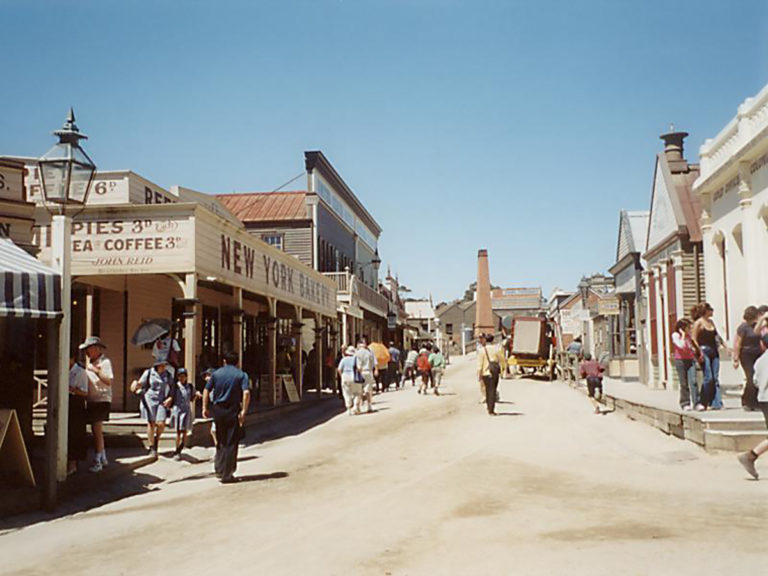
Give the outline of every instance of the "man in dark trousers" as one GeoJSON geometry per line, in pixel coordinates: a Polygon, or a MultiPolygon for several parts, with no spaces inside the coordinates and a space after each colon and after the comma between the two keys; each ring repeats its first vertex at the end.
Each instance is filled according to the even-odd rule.
{"type": "Polygon", "coordinates": [[[237,464],[238,445],[240,438],[240,432],[250,401],[249,377],[237,367],[238,357],[237,353],[229,352],[224,355],[224,365],[213,373],[206,384],[203,396],[203,416],[209,419],[211,411],[209,409],[211,394],[213,398],[212,407],[213,417],[216,427],[216,436],[217,442],[215,460],[215,472],[221,483],[230,483],[236,481],[234,474],[237,464]]]}

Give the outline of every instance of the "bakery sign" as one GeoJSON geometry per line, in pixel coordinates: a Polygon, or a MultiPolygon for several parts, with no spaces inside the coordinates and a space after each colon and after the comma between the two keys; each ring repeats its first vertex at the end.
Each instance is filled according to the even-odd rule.
{"type": "Polygon", "coordinates": [[[297,259],[290,257],[283,258],[283,253],[271,248],[247,235],[233,237],[228,234],[220,233],[220,264],[219,273],[236,281],[245,288],[268,294],[274,294],[280,298],[305,305],[313,309],[319,308],[335,315],[335,306],[336,294],[325,279],[313,270],[301,264],[297,259]]]}
{"type": "Polygon", "coordinates": [[[72,274],[123,274],[190,271],[194,269],[194,252],[193,248],[194,224],[187,218],[162,217],[158,218],[113,218],[85,219],[72,222],[72,274]]]}

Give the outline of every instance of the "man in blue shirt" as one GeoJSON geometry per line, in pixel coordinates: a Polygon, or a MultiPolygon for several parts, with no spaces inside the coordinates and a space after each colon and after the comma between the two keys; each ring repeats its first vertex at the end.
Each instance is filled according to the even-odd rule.
{"type": "Polygon", "coordinates": [[[390,361],[389,361],[387,374],[385,382],[385,385],[387,389],[394,383],[398,388],[399,380],[398,374],[400,370],[400,350],[395,346],[394,342],[390,341],[389,346],[390,361]]]}
{"type": "Polygon", "coordinates": [[[217,441],[215,461],[215,473],[222,483],[236,482],[234,475],[237,464],[238,445],[241,431],[250,401],[250,392],[248,376],[237,367],[238,357],[236,353],[230,352],[224,355],[224,365],[213,373],[205,386],[203,397],[203,416],[209,418],[211,414],[209,407],[211,401],[214,422],[216,426],[216,437],[217,441]]]}

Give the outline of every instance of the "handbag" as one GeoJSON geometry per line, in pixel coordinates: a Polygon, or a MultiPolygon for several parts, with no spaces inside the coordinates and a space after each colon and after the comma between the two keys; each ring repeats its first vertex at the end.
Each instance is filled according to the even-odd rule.
{"type": "Polygon", "coordinates": [[[489,370],[493,378],[498,378],[501,372],[500,365],[497,361],[492,361],[488,353],[486,346],[483,346],[484,350],[489,363],[489,370]]]}
{"type": "Polygon", "coordinates": [[[362,373],[358,370],[357,366],[355,366],[354,369],[354,382],[357,383],[362,384],[366,381],[362,373]]]}

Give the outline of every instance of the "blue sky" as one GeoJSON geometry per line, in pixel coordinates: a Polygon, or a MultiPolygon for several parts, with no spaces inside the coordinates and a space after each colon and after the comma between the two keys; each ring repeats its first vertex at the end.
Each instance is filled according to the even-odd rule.
{"type": "Polygon", "coordinates": [[[477,248],[489,249],[492,282],[506,286],[575,287],[582,274],[605,271],[614,261],[619,209],[649,209],[654,155],[663,148],[658,136],[671,125],[689,132],[685,156],[696,162],[699,146],[727,123],[740,103],[768,83],[768,3],[761,1],[553,1],[345,0],[222,2],[183,1],[125,2],[34,2],[0,0],[2,71],[0,153],[38,156],[47,150],[70,105],[75,107],[81,129],[91,137],[86,148],[101,169],[131,169],[165,187],[175,184],[213,193],[273,189],[303,171],[303,150],[321,149],[384,229],[380,249],[383,260],[418,297],[431,293],[437,301],[459,297],[475,276],[477,248]]]}

